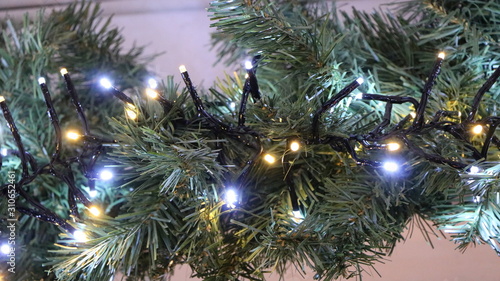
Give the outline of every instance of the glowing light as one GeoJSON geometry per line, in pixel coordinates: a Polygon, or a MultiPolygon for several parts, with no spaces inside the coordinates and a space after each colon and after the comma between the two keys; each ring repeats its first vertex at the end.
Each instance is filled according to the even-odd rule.
{"type": "Polygon", "coordinates": [[[251,61],[246,61],[245,63],[245,67],[247,70],[251,70],[253,67],[253,65],[251,61]]]}
{"type": "Polygon", "coordinates": [[[45,84],[46,82],[45,78],[44,77],[40,77],[38,78],[38,82],[41,86],[41,84],[45,84]]]}
{"type": "Polygon", "coordinates": [[[438,55],[438,58],[443,59],[445,58],[445,53],[444,52],[440,52],[438,55]]]}
{"type": "Polygon", "coordinates": [[[363,99],[363,93],[360,92],[355,95],[355,99],[363,99]]]}
{"type": "Polygon", "coordinates": [[[231,110],[234,110],[236,107],[236,103],[235,102],[231,102],[230,105],[231,110]]]}
{"type": "Polygon", "coordinates": [[[0,150],[0,154],[3,156],[7,156],[8,152],[9,151],[5,148],[3,148],[0,150]]]}
{"type": "Polygon", "coordinates": [[[110,180],[112,179],[114,175],[113,174],[111,171],[107,170],[102,170],[100,173],[100,179],[105,181],[110,180]]]}
{"type": "Polygon", "coordinates": [[[148,84],[150,88],[155,89],[158,87],[158,83],[154,78],[150,78],[148,81],[148,84]]]}
{"type": "Polygon", "coordinates": [[[356,79],[356,82],[360,85],[364,83],[364,79],[361,77],[360,77],[356,79]]]}
{"type": "Polygon", "coordinates": [[[415,112],[411,112],[410,114],[412,118],[416,118],[416,113],[415,112]]]}
{"type": "Polygon", "coordinates": [[[398,143],[392,142],[394,143],[388,143],[387,145],[387,149],[390,151],[396,151],[400,149],[401,147],[399,143],[398,143]]]}
{"type": "Polygon", "coordinates": [[[396,162],[390,161],[388,161],[384,163],[383,166],[384,169],[389,172],[395,172],[399,170],[399,166],[396,162]]]}
{"type": "Polygon", "coordinates": [[[105,88],[106,89],[111,89],[113,87],[111,82],[110,80],[106,78],[102,78],[101,80],[100,78],[100,82],[101,86],[105,88]]]}
{"type": "Polygon", "coordinates": [[[91,198],[95,198],[98,194],[98,191],[96,190],[90,190],[92,191],[88,191],[90,192],[88,193],[91,198]]]}
{"type": "Polygon", "coordinates": [[[292,214],[293,215],[292,220],[297,223],[301,223],[304,219],[305,218],[303,214],[299,211],[293,211],[292,214]]]}
{"type": "Polygon", "coordinates": [[[234,208],[237,206],[235,205],[238,201],[238,196],[236,192],[232,189],[230,189],[226,191],[225,195],[225,199],[226,205],[230,208],[234,208]]]}
{"type": "Polygon", "coordinates": [[[81,136],[81,135],[74,131],[69,131],[68,133],[67,131],[66,137],[71,140],[78,140],[81,136]]]}
{"type": "Polygon", "coordinates": [[[294,141],[290,143],[290,150],[295,152],[299,150],[300,148],[300,143],[298,141],[294,141]]]}
{"type": "Polygon", "coordinates": [[[65,68],[61,68],[60,71],[61,75],[63,75],[63,76],[67,74],[68,72],[69,71],[65,68]]]}
{"type": "Polygon", "coordinates": [[[477,125],[472,128],[472,132],[477,135],[482,133],[483,131],[483,126],[481,125],[477,125]]]}
{"type": "Polygon", "coordinates": [[[74,239],[78,242],[86,242],[88,241],[88,237],[87,236],[84,232],[80,230],[75,230],[73,234],[74,239]]]}
{"type": "Polygon", "coordinates": [[[482,197],[480,196],[473,196],[473,202],[476,203],[480,203],[482,201],[482,197]]]}
{"type": "Polygon", "coordinates": [[[146,91],[146,93],[150,98],[155,99],[158,97],[158,92],[151,88],[147,88],[146,91]]]}
{"type": "Polygon", "coordinates": [[[95,216],[99,216],[101,212],[97,207],[93,206],[89,208],[89,212],[93,215],[95,216]]]}
{"type": "Polygon", "coordinates": [[[187,72],[187,70],[185,66],[186,65],[180,65],[179,68],[180,72],[183,73],[187,72]]]}
{"type": "Polygon", "coordinates": [[[5,244],[3,244],[0,248],[0,252],[5,255],[9,254],[11,251],[11,247],[9,245],[5,244]]]}
{"type": "Polygon", "coordinates": [[[5,102],[5,100],[4,96],[0,96],[0,102],[5,102]]]}
{"type": "Polygon", "coordinates": [[[476,166],[471,166],[469,170],[469,174],[478,174],[480,172],[480,168],[476,166]]]}
{"type": "Polygon", "coordinates": [[[125,108],[125,112],[128,118],[133,120],[137,119],[138,116],[136,107],[135,106],[131,104],[127,104],[127,108],[125,108]]]}
{"type": "Polygon", "coordinates": [[[270,164],[273,164],[276,160],[274,156],[270,154],[266,154],[265,156],[264,154],[264,160],[270,164]]]}

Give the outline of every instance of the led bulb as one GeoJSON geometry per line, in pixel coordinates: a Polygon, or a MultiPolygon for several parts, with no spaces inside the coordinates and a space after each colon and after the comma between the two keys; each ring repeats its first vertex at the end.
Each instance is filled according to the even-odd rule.
{"type": "Polygon", "coordinates": [[[389,172],[395,172],[399,170],[399,166],[396,162],[390,161],[388,161],[384,163],[383,166],[384,169],[389,172]]]}
{"type": "Polygon", "coordinates": [[[81,136],[81,135],[74,131],[69,131],[68,133],[67,131],[66,137],[71,140],[78,140],[81,136]]]}
{"type": "Polygon", "coordinates": [[[237,206],[235,205],[238,201],[238,196],[236,192],[232,189],[230,189],[226,191],[225,195],[225,199],[226,205],[230,208],[234,208],[237,206]]]}
{"type": "Polygon", "coordinates": [[[101,80],[100,78],[100,82],[101,86],[105,88],[106,89],[111,89],[113,87],[111,82],[110,80],[106,78],[102,78],[101,80]]]}
{"type": "Polygon", "coordinates": [[[46,82],[45,78],[44,77],[40,77],[38,78],[38,82],[41,86],[41,84],[45,84],[46,82]]]}
{"type": "Polygon", "coordinates": [[[135,120],[137,117],[137,113],[135,112],[136,111],[128,108],[126,109],[125,110],[127,117],[133,120],[135,120]]]}
{"type": "Polygon", "coordinates": [[[150,78],[148,81],[148,84],[150,88],[155,89],[158,87],[158,83],[154,78],[150,78]]]}
{"type": "Polygon", "coordinates": [[[0,150],[0,154],[3,156],[7,156],[8,152],[9,151],[5,148],[3,148],[0,150]]]}
{"type": "Polygon", "coordinates": [[[186,65],[180,65],[179,68],[180,72],[183,73],[187,72],[187,70],[185,66],[186,65]]]}
{"type": "Polygon", "coordinates": [[[305,218],[301,212],[297,210],[298,211],[293,211],[292,214],[292,220],[297,223],[301,223],[304,219],[305,218]]]}
{"type": "Polygon", "coordinates": [[[61,75],[63,75],[63,76],[67,74],[68,72],[66,68],[61,68],[60,71],[61,75]]]}
{"type": "Polygon", "coordinates": [[[89,208],[89,212],[93,215],[95,216],[99,216],[101,212],[97,207],[93,206],[89,208]]]}
{"type": "Polygon", "coordinates": [[[147,88],[146,91],[146,93],[150,98],[155,99],[158,97],[158,92],[151,88],[147,88]]]}
{"type": "Polygon", "coordinates": [[[469,170],[469,174],[476,174],[480,172],[480,168],[476,166],[471,166],[469,170]]]}
{"type": "Polygon", "coordinates": [[[292,141],[290,144],[290,150],[294,152],[298,151],[300,148],[300,143],[297,141],[292,141]]]}
{"type": "Polygon", "coordinates": [[[416,113],[415,112],[411,112],[410,114],[412,118],[416,118],[416,113]]]}
{"type": "Polygon", "coordinates": [[[477,125],[472,128],[472,132],[477,135],[482,133],[483,131],[483,126],[481,125],[477,125]]]}
{"type": "Polygon", "coordinates": [[[3,244],[0,248],[0,252],[5,255],[9,254],[11,251],[11,247],[9,245],[5,244],[3,244]]]}
{"type": "Polygon", "coordinates": [[[443,59],[445,58],[445,53],[444,52],[440,52],[438,55],[438,58],[443,59]]]}
{"type": "Polygon", "coordinates": [[[245,63],[245,67],[247,70],[251,70],[253,67],[253,65],[251,61],[246,61],[245,63]]]}
{"type": "Polygon", "coordinates": [[[113,178],[113,173],[111,171],[107,170],[104,170],[100,172],[100,179],[105,181],[110,180],[113,178]]]}
{"type": "Polygon", "coordinates": [[[355,99],[363,99],[363,93],[360,92],[355,95],[355,99]]]}
{"type": "Polygon", "coordinates": [[[4,96],[0,96],[0,102],[5,102],[5,100],[4,96]]]}
{"type": "Polygon", "coordinates": [[[235,110],[236,106],[236,103],[235,102],[231,102],[230,105],[231,110],[235,110]]]}
{"type": "Polygon", "coordinates": [[[360,77],[356,79],[356,82],[360,85],[364,83],[364,79],[361,77],[360,77]]]}
{"type": "Polygon", "coordinates": [[[80,230],[75,230],[77,231],[74,231],[73,235],[74,239],[78,242],[87,242],[88,240],[88,238],[84,232],[80,230]]]}
{"type": "Polygon", "coordinates": [[[274,156],[270,154],[266,154],[265,156],[264,154],[264,160],[270,164],[273,164],[276,160],[274,156]]]}
{"type": "Polygon", "coordinates": [[[388,143],[387,145],[387,149],[390,151],[396,151],[400,149],[401,147],[399,143],[394,142],[392,143],[388,143]]]}

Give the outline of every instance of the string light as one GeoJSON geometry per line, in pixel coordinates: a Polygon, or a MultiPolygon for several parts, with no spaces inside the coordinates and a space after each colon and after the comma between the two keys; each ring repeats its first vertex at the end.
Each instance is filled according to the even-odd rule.
{"type": "Polygon", "coordinates": [[[273,155],[269,154],[265,154],[264,156],[264,160],[270,164],[271,164],[275,163],[276,159],[273,155]]]}
{"type": "Polygon", "coordinates": [[[158,87],[158,83],[154,78],[150,78],[148,81],[148,84],[150,88],[155,89],[158,87]]]}
{"type": "Polygon", "coordinates": [[[414,118],[416,117],[416,113],[415,112],[411,112],[410,115],[413,119],[414,118]]]}
{"type": "Polygon", "coordinates": [[[478,174],[480,172],[480,168],[476,166],[471,166],[469,170],[468,174],[478,174]]]}
{"type": "Polygon", "coordinates": [[[46,83],[46,81],[44,77],[39,77],[38,79],[38,83],[41,85],[46,83]]]}
{"type": "Polygon", "coordinates": [[[9,151],[5,148],[3,148],[0,150],[0,154],[3,156],[7,156],[8,152],[9,151]]]}
{"type": "Polygon", "coordinates": [[[95,216],[99,216],[101,212],[97,207],[93,206],[89,208],[89,212],[93,215],[95,216]]]}
{"type": "Polygon", "coordinates": [[[230,108],[231,110],[235,110],[236,106],[236,103],[235,102],[231,102],[230,104],[230,108]]]}
{"type": "Polygon", "coordinates": [[[386,171],[391,172],[395,172],[399,170],[399,166],[396,162],[392,161],[386,161],[388,162],[384,162],[383,167],[386,171]]]}
{"type": "Polygon", "coordinates": [[[226,206],[230,208],[235,208],[238,201],[238,196],[234,189],[228,189],[225,194],[225,198],[226,206]]]}
{"type": "Polygon", "coordinates": [[[60,74],[63,76],[67,74],[68,74],[68,70],[65,68],[61,68],[60,70],[60,74]]]}
{"type": "Polygon", "coordinates": [[[100,81],[101,86],[105,88],[106,89],[111,89],[113,86],[110,80],[106,78],[101,78],[100,81]]]}
{"type": "Polygon", "coordinates": [[[387,145],[387,149],[390,151],[396,151],[400,149],[401,147],[399,143],[393,142],[392,143],[388,143],[387,145]]]}
{"type": "Polygon", "coordinates": [[[73,234],[74,239],[78,242],[82,242],[83,243],[88,241],[88,237],[87,236],[84,232],[80,230],[75,230],[73,234]]]}
{"type": "Polygon", "coordinates": [[[438,55],[438,58],[443,59],[445,58],[445,53],[444,52],[440,52],[438,55]]]}
{"type": "Polygon", "coordinates": [[[295,152],[299,151],[301,146],[300,147],[300,142],[296,141],[292,141],[290,144],[290,150],[294,152],[295,152]]]}
{"type": "Polygon", "coordinates": [[[360,77],[356,79],[356,82],[360,85],[364,83],[364,78],[360,77]]]}
{"type": "Polygon", "coordinates": [[[137,119],[138,115],[137,112],[137,108],[133,105],[129,103],[128,103],[125,109],[125,112],[128,118],[133,120],[137,119]]]}
{"type": "Polygon", "coordinates": [[[472,128],[472,132],[477,135],[482,133],[483,131],[483,126],[481,125],[477,125],[472,128]]]}
{"type": "Polygon", "coordinates": [[[66,135],[67,138],[71,140],[78,140],[81,136],[81,135],[74,131],[68,131],[66,135]]]}
{"type": "Polygon", "coordinates": [[[100,173],[100,179],[104,181],[111,180],[113,177],[114,176],[112,172],[108,170],[102,170],[100,173]]]}
{"type": "Polygon", "coordinates": [[[246,61],[245,64],[245,68],[248,70],[253,69],[253,65],[251,61],[246,61]]]}
{"type": "Polygon", "coordinates": [[[180,65],[179,67],[179,71],[182,73],[186,73],[187,71],[186,67],[184,66],[186,65],[180,65]]]}
{"type": "Polygon", "coordinates": [[[293,211],[292,214],[293,215],[292,220],[297,223],[301,223],[304,219],[305,218],[303,214],[302,215],[301,211],[293,211]]]}
{"type": "Polygon", "coordinates": [[[147,88],[145,91],[147,96],[148,96],[153,99],[159,98],[158,97],[158,92],[155,90],[151,88],[147,88]]]}
{"type": "Polygon", "coordinates": [[[5,100],[4,96],[0,96],[0,102],[5,102],[5,100]]]}
{"type": "Polygon", "coordinates": [[[11,252],[11,248],[10,246],[6,244],[2,244],[2,246],[0,248],[0,252],[5,255],[9,254],[11,252]]]}

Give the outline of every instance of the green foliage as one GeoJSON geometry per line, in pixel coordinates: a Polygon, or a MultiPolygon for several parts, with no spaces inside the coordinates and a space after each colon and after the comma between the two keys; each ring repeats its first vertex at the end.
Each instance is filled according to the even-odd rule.
{"type": "MultiPolygon", "coordinates": [[[[229,62],[239,61],[248,56],[262,55],[257,74],[263,99],[247,106],[246,128],[236,128],[239,104],[244,81],[244,72],[223,78],[202,98],[209,112],[238,132],[217,131],[207,119],[199,116],[188,94],[168,76],[159,91],[174,106],[166,112],[156,102],[141,98],[134,99],[139,118],[134,121],[123,117],[122,110],[104,115],[89,96],[86,105],[96,113],[96,123],[112,116],[110,134],[121,144],[108,153],[115,170],[120,171],[114,189],[109,188],[99,204],[107,207],[106,215],[96,218],[86,217],[71,224],[85,232],[90,239],[85,243],[77,243],[71,234],[61,232],[58,249],[51,248],[51,273],[61,280],[107,280],[120,270],[135,280],[147,276],[158,281],[177,264],[190,264],[195,276],[206,280],[264,280],[266,272],[276,271],[281,275],[290,265],[302,271],[310,267],[323,280],[357,276],[390,253],[410,223],[417,224],[426,232],[426,219],[450,234],[463,250],[471,243],[486,243],[499,253],[498,161],[474,163],[462,142],[443,132],[430,131],[410,140],[427,152],[435,152],[485,169],[483,173],[471,175],[447,166],[427,162],[414,151],[406,149],[396,153],[365,149],[358,152],[362,157],[379,160],[389,157],[405,162],[398,176],[370,166],[359,166],[347,153],[334,151],[330,146],[303,142],[299,152],[290,152],[287,141],[292,138],[311,139],[311,115],[326,101],[359,76],[367,78],[359,92],[406,96],[418,99],[437,52],[444,49],[447,58],[428,105],[426,116],[430,117],[439,110],[469,112],[472,98],[498,62],[497,32],[484,17],[498,19],[500,8],[494,1],[436,1],[413,1],[397,4],[394,14],[354,12],[338,18],[336,8],[319,1],[216,0],[209,10],[218,32],[213,36],[222,56],[229,62]],[[293,219],[289,192],[290,184],[294,186],[306,217],[302,220],[293,219]],[[236,188],[240,197],[235,209],[229,208],[223,198],[230,188],[236,188]],[[278,160],[271,164],[262,159],[267,152],[278,160]],[[259,145],[255,145],[255,135],[244,134],[245,129],[259,134],[259,145]]],[[[90,70],[105,66],[127,75],[123,87],[133,85],[143,71],[141,65],[134,67],[138,50],[119,57],[121,37],[115,32],[94,29],[96,16],[89,7],[75,5],[62,13],[72,32],[56,31],[56,24],[37,34],[67,34],[57,37],[63,49],[40,48],[39,58],[32,63],[21,64],[22,59],[10,59],[20,65],[17,72],[8,68],[0,74],[4,76],[54,71],[61,63],[77,60],[83,87],[95,79],[90,70]],[[89,40],[95,44],[73,40],[72,34],[80,32],[82,41],[89,40]],[[95,54],[110,51],[102,58],[93,60],[95,54]]],[[[321,119],[321,133],[339,137],[367,133],[383,119],[385,103],[355,99],[356,91],[321,119]]],[[[35,94],[36,114],[23,115],[23,101],[16,97],[17,89],[35,89],[34,81],[18,75],[10,91],[18,120],[37,117],[22,124],[26,140],[33,151],[51,151],[51,131],[43,129],[43,105],[35,94]]],[[[47,177],[37,186],[48,198],[43,202],[63,212],[67,207],[61,189],[47,177]]],[[[485,96],[479,116],[497,115],[499,87],[495,85],[485,96]]],[[[22,217],[28,229],[51,228],[51,232],[29,238],[47,244],[59,231],[30,218],[22,217]]],[[[394,108],[390,128],[414,110],[404,104],[394,108]]],[[[492,146],[489,159],[498,160],[498,148],[492,146]]],[[[9,160],[6,167],[16,167],[17,162],[9,160]]],[[[4,48],[15,55],[12,43],[4,48]]],[[[483,140],[477,137],[472,143],[479,144],[483,140]]],[[[97,129],[109,129],[103,123],[97,129]]],[[[48,158],[48,152],[36,156],[48,158]]]]}

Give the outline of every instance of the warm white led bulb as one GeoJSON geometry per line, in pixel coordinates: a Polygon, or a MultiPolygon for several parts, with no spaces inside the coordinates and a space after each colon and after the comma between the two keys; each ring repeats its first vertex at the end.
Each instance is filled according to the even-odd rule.
{"type": "Polygon", "coordinates": [[[111,82],[110,80],[106,78],[102,78],[101,80],[100,78],[100,82],[101,86],[105,88],[106,89],[111,89],[113,87],[111,82]]]}
{"type": "Polygon", "coordinates": [[[39,84],[42,85],[40,84],[45,84],[46,82],[45,78],[43,77],[39,77],[38,80],[39,84]]]}
{"type": "Polygon", "coordinates": [[[292,141],[290,144],[290,150],[295,152],[299,150],[300,148],[300,143],[297,141],[292,141]]]}
{"type": "Polygon", "coordinates": [[[399,166],[396,162],[390,161],[388,161],[384,163],[383,166],[384,169],[389,172],[395,172],[399,170],[399,166]]]}
{"type": "Polygon", "coordinates": [[[81,135],[74,131],[68,131],[66,135],[68,139],[73,140],[78,140],[81,136],[81,135]]]}
{"type": "Polygon", "coordinates": [[[225,195],[225,199],[226,205],[230,208],[234,208],[237,206],[235,205],[238,201],[238,196],[236,192],[232,189],[230,189],[226,191],[225,195]]]}
{"type": "Polygon", "coordinates": [[[150,88],[155,89],[158,87],[158,83],[154,78],[150,78],[148,81],[148,84],[150,88]]]}
{"type": "Polygon", "coordinates": [[[186,65],[180,65],[179,68],[180,72],[183,73],[187,72],[187,70],[185,66],[186,65]]]}
{"type": "Polygon", "coordinates": [[[9,245],[5,244],[3,244],[0,248],[0,252],[5,255],[9,254],[11,251],[11,247],[9,245]]]}
{"type": "Polygon", "coordinates": [[[276,160],[274,156],[270,154],[266,154],[265,156],[264,154],[264,160],[270,164],[273,164],[276,160]]]}
{"type": "Polygon", "coordinates": [[[396,151],[400,149],[401,147],[399,143],[394,142],[392,143],[388,143],[387,145],[387,149],[390,151],[396,151]]]}
{"type": "Polygon", "coordinates": [[[129,119],[135,120],[137,118],[137,114],[134,110],[130,109],[125,109],[126,114],[129,119]]]}
{"type": "Polygon", "coordinates": [[[411,112],[410,114],[412,118],[415,118],[416,117],[416,113],[415,112],[411,112]]]}
{"type": "Polygon", "coordinates": [[[438,55],[438,58],[443,59],[445,58],[445,53],[444,52],[440,52],[438,55]]]}
{"type": "Polygon", "coordinates": [[[364,79],[361,77],[360,77],[356,79],[356,82],[360,85],[364,83],[364,79]]]}
{"type": "Polygon", "coordinates": [[[68,72],[66,68],[61,68],[60,71],[61,75],[63,75],[63,76],[67,74],[68,72]]]}
{"type": "Polygon", "coordinates": [[[146,91],[146,93],[150,98],[155,99],[158,97],[158,92],[151,88],[147,88],[146,91]]]}
{"type": "Polygon", "coordinates": [[[110,180],[113,178],[113,173],[111,171],[107,170],[102,170],[100,173],[100,179],[105,181],[110,180]]]}
{"type": "Polygon", "coordinates": [[[472,132],[477,135],[477,134],[481,134],[483,131],[483,126],[481,125],[477,125],[472,128],[472,132]]]}
{"type": "Polygon", "coordinates": [[[253,67],[253,65],[251,61],[245,61],[245,67],[247,70],[251,70],[253,67]]]}
{"type": "Polygon", "coordinates": [[[0,102],[5,102],[5,100],[4,96],[0,96],[0,102]]]}
{"type": "Polygon", "coordinates": [[[94,216],[99,216],[101,212],[97,207],[93,206],[89,208],[89,212],[94,216]]]}
{"type": "Polygon", "coordinates": [[[88,238],[84,232],[80,230],[75,230],[77,231],[74,231],[73,235],[74,239],[78,242],[87,242],[88,240],[88,238]]]}

